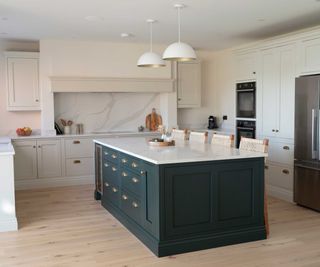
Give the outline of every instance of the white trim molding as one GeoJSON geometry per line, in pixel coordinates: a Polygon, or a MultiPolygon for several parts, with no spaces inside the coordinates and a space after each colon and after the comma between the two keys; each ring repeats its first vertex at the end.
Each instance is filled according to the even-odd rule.
{"type": "Polygon", "coordinates": [[[18,223],[16,217],[12,217],[12,218],[5,219],[1,219],[0,222],[0,232],[3,232],[14,231],[18,230],[18,223]]]}
{"type": "Polygon", "coordinates": [[[50,77],[51,83],[51,88],[52,92],[141,92],[173,92],[175,85],[175,79],[171,78],[138,78],[96,77],[81,77],[55,76],[50,77]]]}

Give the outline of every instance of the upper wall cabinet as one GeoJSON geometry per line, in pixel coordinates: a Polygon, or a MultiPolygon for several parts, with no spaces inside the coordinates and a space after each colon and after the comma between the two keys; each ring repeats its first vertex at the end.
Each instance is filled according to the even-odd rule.
{"type": "Polygon", "coordinates": [[[294,106],[295,72],[295,45],[290,44],[279,47],[262,50],[261,55],[261,75],[259,75],[258,86],[258,93],[261,97],[262,115],[261,119],[262,127],[262,134],[265,136],[287,138],[293,138],[294,126],[294,106]]]}
{"type": "Polygon", "coordinates": [[[257,53],[255,52],[247,52],[249,53],[240,54],[236,55],[235,59],[235,63],[236,81],[246,81],[255,80],[256,78],[256,69],[257,65],[256,63],[257,53]]]}
{"type": "Polygon", "coordinates": [[[301,75],[310,74],[319,74],[320,72],[320,38],[319,35],[316,39],[315,37],[311,39],[303,40],[300,43],[300,73],[301,75]]]}
{"type": "Polygon", "coordinates": [[[196,108],[201,106],[201,63],[198,61],[192,61],[190,62],[178,62],[177,65],[178,100],[178,108],[196,108]]]}
{"type": "Polygon", "coordinates": [[[7,110],[12,111],[40,110],[39,76],[39,53],[27,52],[5,52],[6,60],[6,67],[7,89],[7,110]]]}

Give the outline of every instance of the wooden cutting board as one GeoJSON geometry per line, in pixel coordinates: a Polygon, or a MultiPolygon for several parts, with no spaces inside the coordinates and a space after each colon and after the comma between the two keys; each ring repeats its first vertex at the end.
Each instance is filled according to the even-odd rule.
{"type": "Polygon", "coordinates": [[[150,130],[151,131],[157,131],[160,124],[161,126],[162,124],[162,119],[161,115],[157,114],[155,108],[153,108],[151,113],[146,116],[146,128],[150,130]]]}

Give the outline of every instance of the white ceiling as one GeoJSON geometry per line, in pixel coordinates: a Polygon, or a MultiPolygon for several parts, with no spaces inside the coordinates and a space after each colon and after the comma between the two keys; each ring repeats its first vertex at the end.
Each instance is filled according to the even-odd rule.
{"type": "Polygon", "coordinates": [[[175,41],[177,37],[177,24],[176,11],[172,5],[176,3],[184,3],[188,7],[182,10],[182,40],[189,43],[196,48],[207,49],[221,49],[272,36],[320,24],[320,0],[186,0],[182,1],[164,0],[0,0],[0,38],[11,39],[37,40],[42,39],[79,39],[102,40],[123,42],[120,33],[125,32],[135,34],[124,41],[129,42],[148,42],[148,26],[144,20],[151,18],[159,21],[154,27],[154,43],[168,44],[175,41]],[[100,16],[103,20],[89,21],[83,19],[87,16],[100,16]]]}

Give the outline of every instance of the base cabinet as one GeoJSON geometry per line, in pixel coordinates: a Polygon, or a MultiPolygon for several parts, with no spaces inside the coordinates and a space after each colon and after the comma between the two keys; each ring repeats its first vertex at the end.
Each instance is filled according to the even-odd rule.
{"type": "MultiPolygon", "coordinates": [[[[162,165],[155,165],[114,150],[104,146],[102,159],[103,193],[101,200],[102,205],[153,251],[158,256],[163,256],[214,247],[262,239],[266,237],[263,208],[264,204],[264,158],[240,160],[233,160],[196,163],[185,163],[162,165]]],[[[100,156],[95,160],[101,160],[100,156]]]]}
{"type": "Polygon", "coordinates": [[[17,180],[21,180],[36,179],[38,171],[37,170],[37,146],[36,141],[21,141],[19,142],[15,142],[14,144],[15,154],[14,159],[15,179],[17,180]]]}

